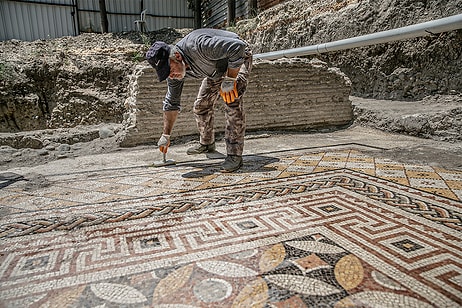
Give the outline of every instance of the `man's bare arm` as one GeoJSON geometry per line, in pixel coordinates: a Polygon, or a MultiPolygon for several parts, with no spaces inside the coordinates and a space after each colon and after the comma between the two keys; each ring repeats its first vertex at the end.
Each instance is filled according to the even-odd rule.
{"type": "Polygon", "coordinates": [[[174,110],[172,111],[164,111],[163,120],[163,134],[167,135],[171,135],[171,134],[174,124],[176,121],[179,112],[178,110],[174,110]]]}

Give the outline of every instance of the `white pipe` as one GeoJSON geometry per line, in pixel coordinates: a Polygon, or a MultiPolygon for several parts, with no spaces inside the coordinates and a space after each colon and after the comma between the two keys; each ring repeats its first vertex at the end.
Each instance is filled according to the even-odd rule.
{"type": "Polygon", "coordinates": [[[272,60],[284,57],[295,57],[347,49],[371,45],[406,39],[412,38],[450,31],[462,28],[462,14],[456,15],[436,20],[399,28],[341,40],[309,46],[257,54],[253,55],[254,59],[263,59],[272,60]]]}

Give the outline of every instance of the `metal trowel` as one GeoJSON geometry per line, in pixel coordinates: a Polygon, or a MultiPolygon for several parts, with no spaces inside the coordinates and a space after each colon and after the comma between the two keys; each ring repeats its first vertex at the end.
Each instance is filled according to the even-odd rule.
{"type": "Polygon", "coordinates": [[[176,161],[171,159],[167,160],[166,157],[166,153],[163,153],[163,159],[162,161],[154,162],[153,167],[161,167],[165,166],[174,165],[176,164],[176,161]]]}

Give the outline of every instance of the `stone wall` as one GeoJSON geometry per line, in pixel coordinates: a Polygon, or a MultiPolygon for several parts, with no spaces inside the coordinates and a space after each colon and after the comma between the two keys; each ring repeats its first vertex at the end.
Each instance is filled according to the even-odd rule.
{"type": "MultiPolygon", "coordinates": [[[[352,107],[349,97],[351,86],[350,80],[336,68],[330,68],[323,62],[317,60],[295,59],[273,61],[261,61],[254,64],[244,102],[246,113],[247,131],[284,129],[285,130],[297,130],[343,126],[349,124],[353,119],[352,107]]],[[[162,132],[162,102],[166,92],[166,82],[157,82],[155,70],[148,66],[138,66],[131,77],[130,86],[130,96],[126,102],[127,112],[124,116],[124,129],[119,141],[122,146],[133,146],[152,143],[156,142],[162,132]]],[[[183,91],[182,100],[182,110],[178,118],[173,131],[172,138],[197,134],[197,130],[192,109],[201,80],[186,80],[183,91]]],[[[221,98],[216,106],[215,127],[216,132],[222,132],[225,124],[221,98]]]]}

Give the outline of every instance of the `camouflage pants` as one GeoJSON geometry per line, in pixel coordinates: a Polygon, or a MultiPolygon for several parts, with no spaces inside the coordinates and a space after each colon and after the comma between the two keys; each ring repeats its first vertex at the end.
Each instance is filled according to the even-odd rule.
{"type": "MultiPolygon", "coordinates": [[[[227,155],[242,155],[244,146],[244,139],[246,123],[245,122],[245,115],[243,105],[243,96],[247,87],[249,74],[252,66],[252,54],[249,48],[246,52],[244,64],[241,67],[237,77],[237,83],[238,97],[234,102],[227,104],[223,101],[225,108],[226,125],[225,126],[225,138],[227,155]]],[[[219,91],[223,78],[215,81],[209,78],[205,78],[202,82],[198,95],[194,104],[193,112],[194,112],[200,136],[200,143],[206,145],[211,144],[215,141],[214,124],[214,106],[219,96],[219,91]]]]}

